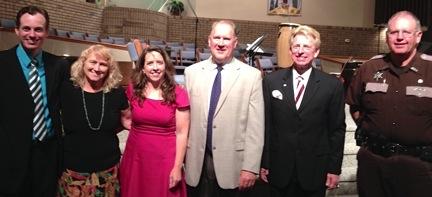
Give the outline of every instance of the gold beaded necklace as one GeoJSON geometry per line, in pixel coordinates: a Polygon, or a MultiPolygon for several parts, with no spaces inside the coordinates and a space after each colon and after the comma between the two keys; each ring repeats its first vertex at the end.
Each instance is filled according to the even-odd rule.
{"type": "Polygon", "coordinates": [[[84,91],[82,88],[81,94],[82,92],[83,108],[84,106],[85,117],[87,121],[88,125],[91,130],[96,131],[100,130],[102,123],[104,115],[105,101],[105,94],[106,93],[102,92],[102,103],[101,116],[98,127],[94,127],[92,126],[88,116],[88,111],[87,109],[85,97],[84,91]]]}

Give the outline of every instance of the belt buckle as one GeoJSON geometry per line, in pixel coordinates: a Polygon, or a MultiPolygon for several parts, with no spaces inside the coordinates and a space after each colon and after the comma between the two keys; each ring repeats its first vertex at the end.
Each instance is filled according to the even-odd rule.
{"type": "Polygon", "coordinates": [[[390,143],[386,145],[385,148],[389,154],[390,155],[392,155],[404,153],[406,152],[406,148],[405,148],[401,145],[397,143],[390,143]]]}

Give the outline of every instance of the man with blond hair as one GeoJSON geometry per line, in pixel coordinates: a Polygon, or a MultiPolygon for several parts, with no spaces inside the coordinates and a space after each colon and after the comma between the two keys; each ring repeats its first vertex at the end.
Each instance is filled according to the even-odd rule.
{"type": "Polygon", "coordinates": [[[314,29],[308,26],[300,26],[294,30],[291,36],[290,45],[291,56],[294,63],[291,67],[274,72],[264,78],[265,124],[265,142],[261,174],[263,180],[271,184],[271,197],[290,197],[294,196],[309,197],[324,197],[327,189],[333,189],[337,187],[341,170],[345,133],[344,91],[342,84],[337,78],[312,67],[312,62],[318,55],[320,51],[320,34],[314,29]]]}

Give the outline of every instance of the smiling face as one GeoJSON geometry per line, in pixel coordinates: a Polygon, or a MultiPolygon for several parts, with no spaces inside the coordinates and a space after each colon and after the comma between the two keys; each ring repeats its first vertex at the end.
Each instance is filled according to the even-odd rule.
{"type": "Polygon", "coordinates": [[[302,34],[299,34],[294,37],[292,41],[290,51],[291,49],[291,56],[294,62],[294,68],[300,73],[304,72],[312,66],[312,61],[318,56],[319,52],[319,50],[315,45],[311,36],[307,36],[302,34]]]}
{"type": "Polygon", "coordinates": [[[30,51],[32,54],[36,54],[42,47],[43,43],[45,39],[48,35],[48,31],[46,28],[46,21],[45,17],[41,14],[37,13],[33,15],[27,13],[20,16],[20,23],[19,27],[16,27],[15,30],[16,35],[18,36],[22,44],[25,49],[30,51]]]}
{"type": "Polygon", "coordinates": [[[416,48],[418,44],[421,40],[422,33],[417,25],[415,20],[413,17],[406,15],[401,15],[390,20],[388,24],[387,39],[387,43],[389,47],[393,54],[400,55],[410,55],[416,52],[416,48]]]}
{"type": "Polygon", "coordinates": [[[108,60],[99,54],[95,53],[91,53],[88,57],[84,62],[83,68],[86,82],[92,85],[96,85],[100,87],[102,86],[109,72],[108,60]]]}
{"type": "Polygon", "coordinates": [[[219,22],[214,26],[212,31],[209,37],[208,38],[208,44],[211,51],[213,61],[217,64],[224,64],[230,61],[233,57],[233,52],[237,44],[237,38],[235,34],[233,26],[227,23],[219,22]]]}
{"type": "Polygon", "coordinates": [[[155,51],[151,51],[146,54],[143,69],[143,71],[146,77],[150,83],[157,84],[161,84],[163,78],[164,78],[166,66],[163,57],[159,52],[155,51]]]}

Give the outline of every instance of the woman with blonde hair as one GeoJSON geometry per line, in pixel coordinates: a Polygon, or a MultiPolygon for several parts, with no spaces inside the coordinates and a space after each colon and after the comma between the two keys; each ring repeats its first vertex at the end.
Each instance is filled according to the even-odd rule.
{"type": "Polygon", "coordinates": [[[78,196],[82,197],[93,196],[101,196],[110,197],[119,196],[119,182],[117,177],[118,165],[120,158],[119,140],[116,134],[121,128],[121,118],[128,110],[128,102],[123,88],[118,87],[122,77],[116,62],[113,59],[108,48],[101,45],[94,45],[83,51],[78,59],[65,73],[65,79],[61,86],[61,113],[64,132],[64,158],[63,163],[64,167],[64,171],[59,181],[59,196],[78,196]]]}
{"type": "Polygon", "coordinates": [[[126,92],[131,108],[131,115],[129,121],[129,126],[130,130],[120,168],[121,197],[128,197],[143,196],[152,197],[182,197],[186,196],[186,187],[182,167],[186,149],[189,124],[189,103],[186,91],[175,83],[174,78],[174,68],[164,50],[157,47],[148,47],[142,54],[136,67],[133,72],[132,81],[128,87],[126,92]]]}

